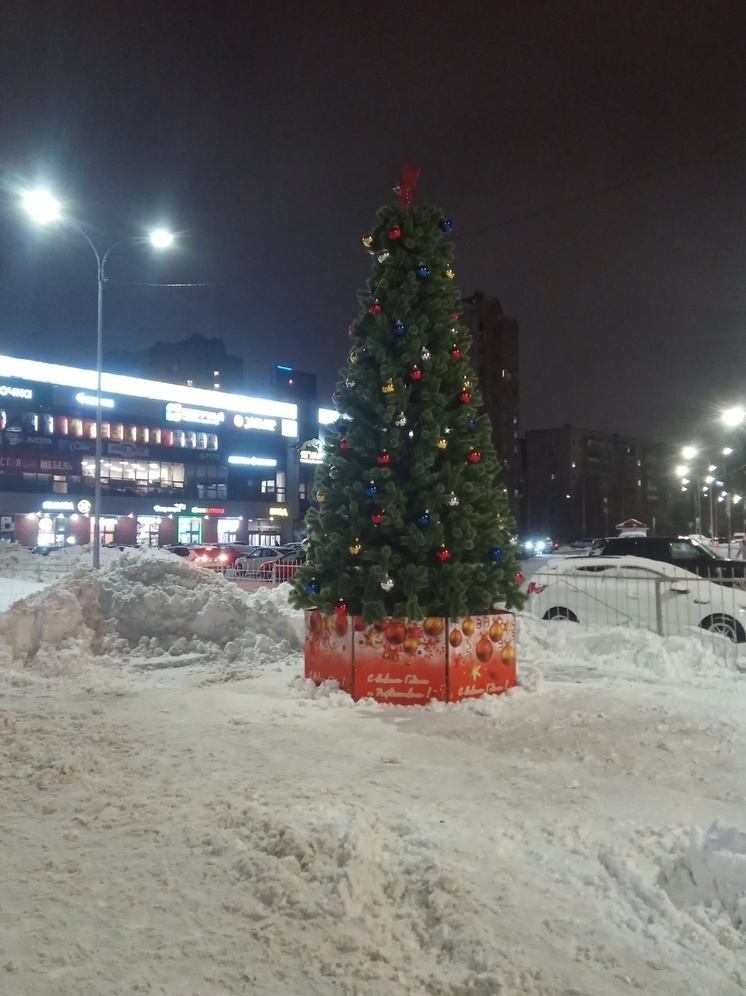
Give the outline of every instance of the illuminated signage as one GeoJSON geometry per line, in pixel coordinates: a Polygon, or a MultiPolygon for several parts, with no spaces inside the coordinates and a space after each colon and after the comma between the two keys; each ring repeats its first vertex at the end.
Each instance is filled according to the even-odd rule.
{"type": "Polygon", "coordinates": [[[92,506],[90,500],[84,498],[79,501],[77,505],[77,509],[79,513],[87,515],[91,512],[92,506]]]}
{"type": "Polygon", "coordinates": [[[161,505],[153,505],[153,511],[157,513],[178,513],[186,511],[186,504],[178,502],[171,506],[161,505]]]}
{"type": "Polygon", "coordinates": [[[32,389],[12,386],[5,384],[0,384],[0,397],[5,397],[16,398],[26,400],[32,400],[33,396],[33,392],[32,389]]]}
{"type": "Polygon", "coordinates": [[[225,417],[225,413],[189,407],[183,405],[179,402],[172,402],[166,405],[165,419],[170,422],[188,422],[197,423],[205,425],[218,426],[224,422],[225,417]]]}
{"type": "Polygon", "coordinates": [[[249,429],[254,429],[266,431],[275,431],[277,424],[277,419],[263,418],[256,416],[252,416],[237,414],[233,418],[233,423],[236,428],[249,429]]]}
{"type": "Polygon", "coordinates": [[[75,511],[75,506],[72,501],[54,500],[47,500],[42,503],[42,509],[46,511],[75,511]]]}
{"type": "Polygon", "coordinates": [[[255,457],[235,456],[228,456],[228,463],[238,465],[265,467],[276,467],[277,463],[276,459],[255,457]]]}
{"type": "Polygon", "coordinates": [[[226,509],[222,507],[203,507],[195,506],[191,508],[191,512],[194,514],[217,515],[224,514],[226,509]]]}
{"type": "Polygon", "coordinates": [[[112,409],[115,407],[115,403],[113,399],[91,395],[79,391],[74,398],[80,405],[98,406],[99,402],[101,407],[112,409]]]}
{"type": "Polygon", "coordinates": [[[289,513],[286,507],[278,506],[280,507],[269,507],[269,513],[270,517],[288,517],[289,513]]]}
{"type": "MultiPolygon", "coordinates": [[[[247,412],[258,415],[292,420],[297,418],[297,404],[199,388],[194,388],[128,376],[103,372],[101,390],[107,394],[177,403],[200,409],[212,409],[211,415],[217,407],[233,412],[247,412]]],[[[34,389],[36,395],[46,384],[98,393],[96,370],[55,364],[34,360],[27,360],[3,354],[0,358],[0,369],[5,377],[38,382],[34,389]]]]}
{"type": "Polygon", "coordinates": [[[302,443],[299,449],[299,457],[300,463],[310,463],[317,464],[322,462],[322,444],[320,439],[311,439],[302,443]]]}

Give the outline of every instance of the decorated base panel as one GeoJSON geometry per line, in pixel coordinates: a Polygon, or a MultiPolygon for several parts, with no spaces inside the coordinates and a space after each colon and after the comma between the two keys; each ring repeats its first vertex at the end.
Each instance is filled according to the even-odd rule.
{"type": "Polygon", "coordinates": [[[337,680],[342,690],[352,694],[353,652],[353,634],[352,619],[346,615],[325,615],[315,610],[305,611],[305,676],[318,683],[331,679],[337,680]]]}
{"type": "Polygon", "coordinates": [[[516,684],[515,651],[515,621],[512,612],[495,614],[467,616],[462,619],[448,619],[448,701],[457,701],[468,698],[479,697],[484,694],[498,694],[516,684]]]}
{"type": "Polygon", "coordinates": [[[360,617],[356,617],[353,657],[353,698],[374,697],[377,701],[398,704],[425,704],[432,699],[446,701],[446,660],[444,619],[440,618],[427,619],[421,622],[389,617],[380,622],[366,625],[360,617]]]}
{"type": "Polygon", "coordinates": [[[369,625],[360,618],[337,614],[328,617],[315,610],[306,612],[305,675],[317,682],[333,679],[356,699],[368,697],[395,704],[424,704],[431,700],[452,701],[489,694],[498,694],[516,684],[515,648],[515,618],[511,612],[456,618],[430,617],[420,622],[391,617],[369,625]]]}

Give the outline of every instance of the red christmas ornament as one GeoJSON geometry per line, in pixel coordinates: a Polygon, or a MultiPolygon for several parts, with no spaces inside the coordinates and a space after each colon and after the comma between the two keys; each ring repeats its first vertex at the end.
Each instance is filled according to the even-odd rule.
{"type": "Polygon", "coordinates": [[[469,392],[464,389],[459,393],[458,398],[460,402],[464,404],[468,404],[471,400],[471,396],[469,392]]]}
{"type": "Polygon", "coordinates": [[[452,321],[456,321],[460,318],[459,317],[458,313],[452,313],[451,315],[451,319],[452,321]]]}
{"type": "Polygon", "coordinates": [[[394,225],[390,230],[389,228],[388,235],[389,239],[396,239],[401,237],[401,230],[398,225],[394,225]]]}
{"type": "Polygon", "coordinates": [[[415,188],[421,168],[419,165],[415,167],[411,165],[408,157],[405,157],[404,163],[399,184],[394,187],[394,192],[399,196],[399,203],[403,206],[410,206],[414,204],[415,194],[415,188]]]}
{"type": "Polygon", "coordinates": [[[470,450],[466,455],[466,460],[471,463],[477,463],[481,460],[481,455],[480,451],[476,450],[470,450]]]}
{"type": "Polygon", "coordinates": [[[416,381],[420,380],[422,377],[422,370],[415,364],[409,371],[408,375],[411,380],[416,381]]]}
{"type": "Polygon", "coordinates": [[[456,360],[460,359],[462,354],[460,349],[455,344],[450,351],[451,356],[456,360]]]}
{"type": "Polygon", "coordinates": [[[442,562],[447,561],[451,556],[449,549],[443,544],[437,549],[436,554],[437,559],[442,562]]]}
{"type": "Polygon", "coordinates": [[[357,334],[358,329],[357,329],[356,325],[352,324],[350,324],[348,328],[348,333],[351,337],[357,334]]]}
{"type": "Polygon", "coordinates": [[[371,513],[370,518],[372,524],[376,525],[380,525],[382,518],[382,513],[380,510],[376,510],[371,513]]]}
{"type": "Polygon", "coordinates": [[[370,305],[368,310],[370,314],[375,314],[381,312],[381,307],[380,303],[376,300],[370,305]]]}
{"type": "Polygon", "coordinates": [[[377,458],[377,463],[380,465],[386,465],[390,463],[390,457],[389,453],[384,449],[377,458]]]}
{"type": "Polygon", "coordinates": [[[334,613],[338,616],[342,615],[346,615],[347,611],[347,606],[343,599],[339,599],[333,608],[334,613]]]}
{"type": "Polygon", "coordinates": [[[349,441],[345,438],[340,438],[340,449],[347,450],[351,449],[351,445],[349,441]]]}

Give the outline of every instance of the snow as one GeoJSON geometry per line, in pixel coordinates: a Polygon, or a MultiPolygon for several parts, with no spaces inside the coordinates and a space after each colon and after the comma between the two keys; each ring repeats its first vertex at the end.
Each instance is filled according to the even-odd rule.
{"type": "Polygon", "coordinates": [[[0,617],[0,839],[3,845],[0,933],[0,992],[25,996],[164,994],[300,996],[602,996],[627,993],[738,996],[746,991],[746,802],[744,703],[745,675],[700,640],[619,628],[593,631],[521,617],[518,636],[519,687],[504,696],[451,705],[406,708],[352,700],[331,683],[317,687],[302,677],[302,616],[288,606],[287,585],[251,593],[167,554],[109,551],[97,575],[83,554],[68,573],[36,556],[31,579],[20,581],[25,555],[16,551],[0,594],[8,608],[0,617]]]}

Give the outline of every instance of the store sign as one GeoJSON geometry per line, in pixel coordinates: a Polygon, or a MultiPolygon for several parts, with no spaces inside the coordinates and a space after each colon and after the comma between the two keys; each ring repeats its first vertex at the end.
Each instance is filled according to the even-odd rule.
{"type": "Polygon", "coordinates": [[[96,406],[97,408],[100,400],[100,406],[103,408],[113,409],[115,407],[115,403],[113,399],[90,395],[83,392],[80,392],[75,395],[75,399],[80,405],[96,406]]]}
{"type": "Polygon", "coordinates": [[[56,447],[59,451],[76,452],[83,454],[92,454],[95,450],[95,442],[75,439],[59,439],[56,443],[56,447]]]}
{"type": "Polygon", "coordinates": [[[24,400],[33,400],[33,390],[29,388],[25,388],[14,386],[7,384],[0,383],[0,397],[3,398],[7,397],[24,400]]]}
{"type": "Polygon", "coordinates": [[[153,505],[153,511],[157,513],[163,513],[167,514],[174,513],[181,513],[186,511],[186,504],[179,502],[171,506],[163,505],[153,505]]]}
{"type": "Polygon", "coordinates": [[[92,503],[87,499],[81,499],[77,504],[77,511],[84,515],[88,515],[91,511],[92,507],[92,503]]]}
{"type": "Polygon", "coordinates": [[[56,455],[52,456],[45,454],[0,449],[0,472],[13,473],[30,473],[53,474],[61,476],[81,474],[81,463],[79,458],[56,455]]]}
{"type": "Polygon", "coordinates": [[[289,515],[288,509],[283,506],[278,506],[276,507],[269,507],[269,513],[270,517],[276,517],[287,518],[289,515]]]}
{"type": "Polygon", "coordinates": [[[300,463],[309,464],[317,464],[322,462],[322,443],[320,439],[312,439],[306,441],[299,446],[299,459],[300,463]]]}
{"type": "Polygon", "coordinates": [[[132,458],[137,458],[148,457],[150,452],[147,446],[128,443],[107,442],[106,450],[109,455],[115,455],[132,458]]]}
{"type": "Polygon", "coordinates": [[[221,411],[219,412],[194,408],[185,406],[178,402],[172,402],[166,405],[165,416],[166,421],[178,423],[183,422],[191,422],[205,425],[218,426],[224,423],[225,417],[225,413],[221,411]]]}
{"type": "Polygon", "coordinates": [[[75,510],[75,506],[73,501],[59,500],[45,500],[42,504],[42,509],[45,511],[69,511],[71,512],[75,510]]]}
{"type": "Polygon", "coordinates": [[[277,425],[277,419],[265,418],[236,414],[233,418],[233,423],[236,428],[245,429],[251,429],[275,432],[277,425]]]}
{"type": "Polygon", "coordinates": [[[240,456],[228,456],[228,464],[265,467],[276,467],[277,463],[276,459],[240,456]]]}
{"type": "Polygon", "coordinates": [[[193,514],[216,515],[221,515],[225,513],[225,508],[221,507],[205,507],[195,506],[190,509],[193,514]]]}

